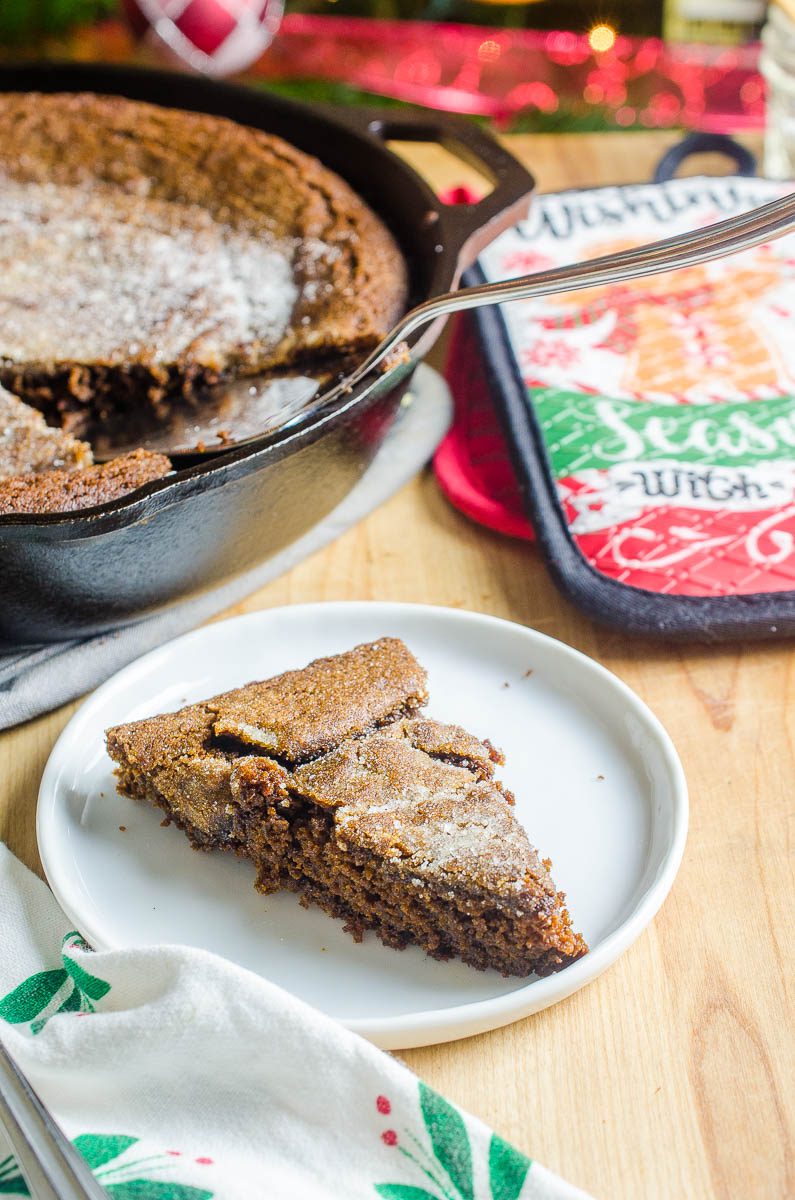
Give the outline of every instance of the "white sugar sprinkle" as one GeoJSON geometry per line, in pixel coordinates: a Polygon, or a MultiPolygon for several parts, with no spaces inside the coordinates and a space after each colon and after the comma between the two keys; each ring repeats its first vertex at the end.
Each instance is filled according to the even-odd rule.
{"type": "Polygon", "coordinates": [[[212,365],[218,357],[254,341],[274,346],[286,330],[297,296],[292,264],[294,245],[266,241],[262,236],[229,229],[201,207],[148,199],[144,208],[138,197],[117,190],[24,183],[0,176],[0,357],[26,363],[60,361],[124,363],[133,360],[171,364],[187,353],[195,361],[212,365]]]}

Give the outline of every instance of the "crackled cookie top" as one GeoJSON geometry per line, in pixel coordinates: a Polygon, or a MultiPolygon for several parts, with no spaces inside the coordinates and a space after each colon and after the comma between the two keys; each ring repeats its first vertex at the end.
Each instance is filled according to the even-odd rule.
{"type": "Polygon", "coordinates": [[[346,743],[322,758],[295,769],[290,782],[291,790],[325,808],[333,809],[338,840],[359,846],[390,860],[408,874],[429,876],[468,888],[487,889],[501,895],[532,891],[554,895],[554,888],[502,790],[494,782],[477,777],[467,768],[438,760],[403,738],[378,733],[346,743]]]}

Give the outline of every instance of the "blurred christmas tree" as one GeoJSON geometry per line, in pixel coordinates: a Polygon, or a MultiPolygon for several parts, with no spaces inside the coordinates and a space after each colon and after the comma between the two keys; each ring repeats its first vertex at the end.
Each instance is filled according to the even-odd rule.
{"type": "Polygon", "coordinates": [[[0,0],[0,43],[7,45],[23,44],[34,45],[46,38],[57,38],[66,35],[76,27],[87,25],[117,11],[117,0],[0,0]]]}
{"type": "MultiPolygon", "coordinates": [[[[604,0],[286,0],[285,7],[288,12],[322,13],[382,18],[461,22],[512,27],[562,28],[584,32],[598,19],[603,19],[604,0]]],[[[35,44],[43,40],[63,38],[74,30],[111,15],[122,15],[122,0],[0,0],[0,45],[35,44]]],[[[660,34],[663,0],[608,0],[610,21],[625,34],[660,34]]]]}
{"type": "Polygon", "coordinates": [[[389,19],[407,19],[500,26],[510,28],[567,29],[585,33],[593,24],[606,21],[627,35],[659,36],[662,26],[663,0],[286,0],[286,11],[362,16],[389,19]]]}

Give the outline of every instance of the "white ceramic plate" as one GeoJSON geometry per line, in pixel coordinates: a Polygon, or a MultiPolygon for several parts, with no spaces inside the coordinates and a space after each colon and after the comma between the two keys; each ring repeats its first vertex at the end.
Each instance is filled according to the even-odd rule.
{"type": "Polygon", "coordinates": [[[37,819],[39,848],[48,880],[63,909],[99,950],[157,943],[183,943],[214,951],[270,979],[386,1048],[405,1048],[472,1035],[533,1013],[571,994],[598,975],[628,947],[655,914],[674,880],[687,834],[687,792],[681,765],[665,731],[644,704],[620,681],[589,658],[531,629],[484,615],[427,606],[359,602],[297,606],[269,610],[201,628],[148,654],[114,676],[85,702],[55,746],[42,779],[37,819]],[[553,860],[553,875],[592,951],[557,976],[524,980],[432,960],[415,947],[399,952],[386,948],[371,934],[357,946],[336,921],[317,910],[304,910],[292,894],[262,897],[253,890],[253,866],[226,853],[197,854],[176,827],[161,828],[162,813],[118,796],[102,735],[107,726],[182,706],[255,678],[263,678],[384,635],[401,636],[429,671],[430,713],[495,741],[508,755],[501,776],[516,796],[517,813],[534,844],[553,860]]]}

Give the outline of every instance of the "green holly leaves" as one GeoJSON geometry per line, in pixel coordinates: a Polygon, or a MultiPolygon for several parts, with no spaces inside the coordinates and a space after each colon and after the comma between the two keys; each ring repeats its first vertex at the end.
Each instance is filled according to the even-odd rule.
{"type": "MultiPolygon", "coordinates": [[[[174,1164],[166,1155],[146,1156],[142,1159],[128,1159],[120,1163],[114,1162],[139,1141],[136,1137],[117,1134],[81,1134],[73,1140],[73,1144],[86,1161],[112,1200],[212,1200],[213,1192],[173,1181],[142,1178],[122,1178],[147,1163],[151,1169],[161,1160],[163,1166],[174,1164]]],[[[0,1163],[0,1195],[29,1196],[29,1191],[13,1157],[9,1156],[0,1163]]],[[[410,1196],[402,1200],[413,1200],[410,1196]]]]}
{"type": "Polygon", "coordinates": [[[489,1175],[492,1200],[517,1200],[521,1192],[526,1177],[532,1164],[529,1158],[493,1133],[489,1149],[489,1175]]]}
{"type": "Polygon", "coordinates": [[[377,1184],[374,1189],[383,1200],[438,1200],[436,1193],[430,1192],[423,1188],[404,1184],[377,1184]]]}
{"type": "Polygon", "coordinates": [[[0,1195],[25,1196],[29,1195],[29,1190],[26,1183],[19,1171],[16,1161],[12,1155],[7,1155],[0,1163],[0,1195]]]}
{"type": "Polygon", "coordinates": [[[10,1023],[17,1024],[31,1021],[41,1012],[45,1010],[67,980],[67,973],[63,968],[35,973],[21,983],[0,1001],[0,1017],[10,1023]]]}
{"type": "Polygon", "coordinates": [[[472,1158],[468,1135],[462,1118],[457,1110],[439,1094],[420,1082],[420,1107],[435,1157],[445,1170],[462,1200],[474,1200],[472,1172],[472,1158]]]}
{"type": "Polygon", "coordinates": [[[94,1172],[98,1169],[119,1156],[140,1139],[124,1135],[117,1135],[83,1134],[73,1139],[73,1144],[94,1172]]]}
{"type": "MultiPolygon", "coordinates": [[[[74,1139],[74,1145],[84,1158],[113,1200],[211,1200],[212,1193],[203,1189],[167,1180],[158,1180],[142,1178],[118,1178],[121,1173],[127,1174],[141,1165],[142,1160],[129,1160],[125,1163],[110,1165],[138,1142],[139,1138],[118,1134],[83,1134],[74,1139]]],[[[147,1157],[147,1162],[153,1165],[156,1160],[147,1157]]]]}
{"type": "Polygon", "coordinates": [[[36,1034],[43,1028],[49,1018],[57,1012],[94,1012],[94,1002],[102,998],[110,989],[110,984],[90,974],[66,953],[66,948],[88,949],[78,933],[71,931],[62,940],[62,967],[37,973],[30,976],[0,1000],[0,1018],[12,1024],[30,1023],[31,1033],[36,1034]]]}
{"type": "Polygon", "coordinates": [[[115,1200],[211,1200],[212,1192],[186,1185],[171,1182],[140,1179],[135,1179],[123,1183],[106,1185],[107,1192],[115,1200]]]}
{"type": "Polygon", "coordinates": [[[397,1183],[375,1184],[375,1191],[382,1200],[518,1200],[532,1165],[531,1160],[495,1134],[490,1138],[487,1163],[489,1187],[488,1198],[480,1187],[476,1188],[472,1146],[464,1119],[458,1109],[421,1081],[419,1087],[420,1110],[430,1144],[430,1154],[416,1137],[409,1132],[407,1141],[416,1148],[416,1152],[403,1144],[403,1134],[399,1138],[392,1131],[390,1145],[394,1145],[433,1184],[433,1190],[411,1184],[397,1183]]]}
{"type": "Polygon", "coordinates": [[[0,1178],[0,1194],[4,1195],[21,1196],[27,1196],[30,1194],[24,1179],[19,1173],[0,1178]]]}
{"type": "Polygon", "coordinates": [[[89,974],[64,952],[62,956],[65,969],[74,981],[75,989],[93,1001],[101,999],[110,989],[110,984],[103,980],[89,974]]]}

